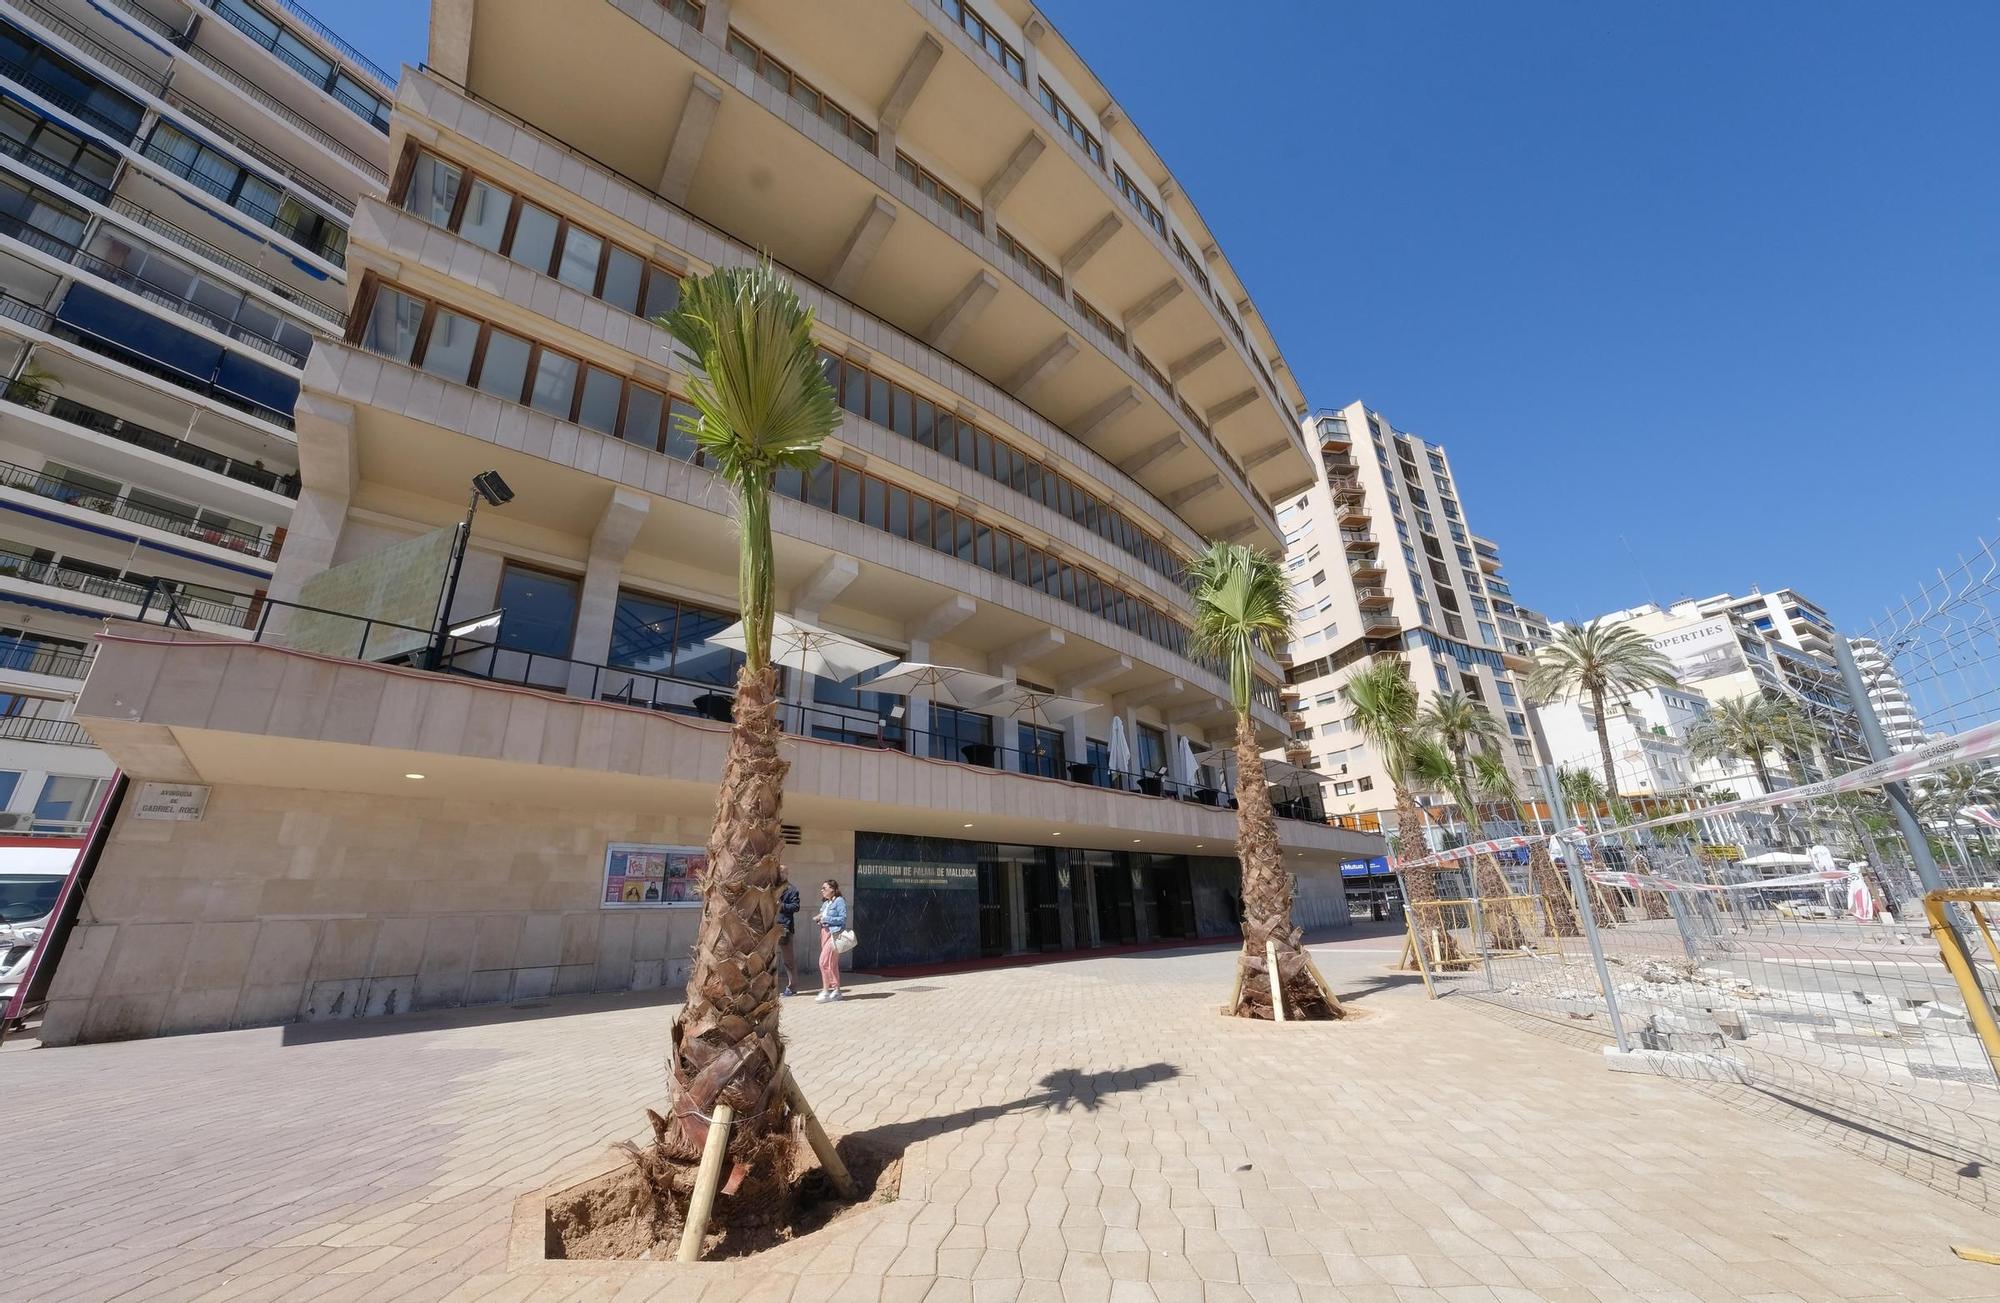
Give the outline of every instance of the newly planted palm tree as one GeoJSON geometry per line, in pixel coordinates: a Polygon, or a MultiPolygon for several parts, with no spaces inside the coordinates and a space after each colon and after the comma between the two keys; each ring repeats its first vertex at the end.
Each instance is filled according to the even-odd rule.
{"type": "Polygon", "coordinates": [[[1454,773],[1453,796],[1459,803],[1470,841],[1481,840],[1480,794],[1475,790],[1473,767],[1475,755],[1485,753],[1502,739],[1504,731],[1485,704],[1461,690],[1453,689],[1439,693],[1418,713],[1417,725],[1419,731],[1434,739],[1448,752],[1454,773]]]}
{"type": "MultiPolygon", "coordinates": [[[[1482,899],[1492,903],[1484,910],[1492,948],[1502,950],[1520,949],[1523,944],[1523,933],[1513,907],[1513,894],[1493,855],[1481,852],[1475,856],[1475,890],[1482,899]]],[[[1482,804],[1514,801],[1517,789],[1512,774],[1498,754],[1490,750],[1480,752],[1470,761],[1466,793],[1475,822],[1482,804]]],[[[1481,834],[1475,826],[1474,839],[1479,841],[1481,834]]]]}
{"type": "Polygon", "coordinates": [[[1252,1018],[1275,1017],[1265,943],[1273,945],[1286,1018],[1323,1019],[1342,1017],[1340,1005],[1322,994],[1292,920],[1292,881],[1284,867],[1262,757],[1251,715],[1255,653],[1274,654],[1290,637],[1293,590],[1281,563],[1266,552],[1246,545],[1215,541],[1188,568],[1194,611],[1193,647],[1199,654],[1218,657],[1226,664],[1236,723],[1238,826],[1237,838],[1244,919],[1238,1002],[1231,1013],[1252,1018]]]}
{"type": "MultiPolygon", "coordinates": [[[[1423,763],[1434,772],[1416,785],[1434,787],[1441,770],[1449,770],[1449,758],[1433,744],[1426,744],[1418,733],[1419,694],[1401,661],[1383,660],[1353,674],[1341,690],[1352,708],[1351,726],[1380,757],[1394,792],[1397,812],[1396,857],[1406,867],[1428,856],[1423,817],[1413,797],[1413,767],[1423,763]]],[[[1399,873],[1407,903],[1428,938],[1437,942],[1437,954],[1457,954],[1441,924],[1434,868],[1403,867],[1399,873]]]]}
{"type": "Polygon", "coordinates": [[[1578,695],[1588,698],[1594,715],[1606,795],[1615,799],[1618,789],[1606,715],[1606,703],[1608,695],[1676,685],[1670,662],[1643,636],[1627,625],[1594,621],[1566,628],[1555,640],[1540,650],[1526,684],[1529,695],[1546,704],[1578,695]]]}
{"type": "Polygon", "coordinates": [[[779,755],[778,674],[769,661],[775,604],[770,502],[773,478],[780,470],[809,468],[840,417],[812,340],[812,314],[768,263],[754,267],[722,269],[683,281],[679,308],[662,321],[698,372],[687,385],[694,416],[681,418],[711,467],[735,492],[739,541],[739,602],[744,624],[744,662],[739,672],[729,746],[716,803],[702,892],[702,914],[683,1008],[674,1023],[669,1051],[670,1117],[652,1116],[657,1141],[650,1170],[657,1186],[699,1156],[716,1104],[729,1104],[737,1117],[728,1151],[760,1185],[789,1176],[770,1156],[787,1133],[789,1114],[781,1086],[784,1047],[779,1035],[778,891],[782,788],[788,765],[779,755]]]}
{"type": "MultiPolygon", "coordinates": [[[[1597,824],[1600,810],[1606,803],[1606,792],[1601,779],[1587,767],[1563,765],[1557,769],[1557,782],[1568,805],[1571,818],[1580,826],[1591,827],[1597,824]]],[[[1594,911],[1600,923],[1611,924],[1620,921],[1622,916],[1607,888],[1584,873],[1594,911]]],[[[1580,855],[1582,850],[1580,845],[1574,852],[1580,855]]]]}
{"type": "Polygon", "coordinates": [[[1753,694],[1717,703],[1688,730],[1687,741],[1690,756],[1697,761],[1724,763],[1740,760],[1749,762],[1765,794],[1774,790],[1767,758],[1771,752],[1799,753],[1814,745],[1813,729],[1801,710],[1790,700],[1753,694]]]}

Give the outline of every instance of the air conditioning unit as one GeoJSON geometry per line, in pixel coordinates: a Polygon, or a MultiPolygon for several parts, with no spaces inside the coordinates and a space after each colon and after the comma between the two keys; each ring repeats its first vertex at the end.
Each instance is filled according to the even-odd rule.
{"type": "Polygon", "coordinates": [[[19,811],[17,812],[0,812],[0,832],[23,832],[30,831],[36,817],[34,811],[19,811]]]}

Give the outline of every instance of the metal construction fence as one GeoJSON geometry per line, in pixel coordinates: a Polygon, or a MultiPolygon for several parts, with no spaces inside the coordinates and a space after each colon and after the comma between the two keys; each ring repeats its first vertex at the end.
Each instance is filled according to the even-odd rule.
{"type": "Polygon", "coordinates": [[[1804,796],[1775,807],[1780,819],[1814,838],[1800,854],[1747,869],[1703,833],[1701,819],[1638,820],[1547,837],[1518,837],[1488,853],[1459,851],[1402,872],[1480,883],[1479,896],[1427,901],[1420,886],[1408,908],[1404,965],[1420,969],[1434,996],[1471,998],[1545,1020],[1604,1045],[1612,1067],[1683,1077],[1768,1104],[1966,1198],[2000,1210],[2000,1187],[1988,1195],[1983,1173],[2000,1159],[2000,949],[2000,891],[1977,884],[2000,877],[2000,844],[1968,843],[1963,871],[1934,887],[1936,867],[1920,866],[1901,840],[1881,785],[1804,796]],[[1499,862],[1508,850],[1530,855],[1525,864],[1499,862]],[[1471,874],[1439,871],[1475,864],[1471,874]]]}

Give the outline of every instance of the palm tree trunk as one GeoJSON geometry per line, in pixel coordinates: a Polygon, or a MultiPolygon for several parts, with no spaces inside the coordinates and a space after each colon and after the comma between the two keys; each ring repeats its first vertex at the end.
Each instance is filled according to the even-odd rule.
{"type": "MultiPolygon", "coordinates": [[[[1429,960],[1452,966],[1463,962],[1463,957],[1443,916],[1436,885],[1436,868],[1428,867],[1404,868],[1400,873],[1405,897],[1415,922],[1413,934],[1429,960]]],[[[1407,865],[1424,858],[1430,853],[1421,832],[1424,825],[1423,816],[1406,786],[1400,782],[1395,784],[1398,817],[1397,857],[1407,865]]]]}
{"type": "Polygon", "coordinates": [[[1292,879],[1284,866],[1261,753],[1248,712],[1238,714],[1236,743],[1238,771],[1238,842],[1244,922],[1238,1002],[1231,1012],[1238,1017],[1274,1019],[1266,943],[1273,944],[1287,1020],[1324,1020],[1344,1017],[1344,1010],[1321,993],[1302,945],[1302,932],[1294,925],[1292,879]]]}
{"type": "Polygon", "coordinates": [[[1581,931],[1576,913],[1570,898],[1567,881],[1556,870],[1545,840],[1537,841],[1530,851],[1530,880],[1543,899],[1547,917],[1546,928],[1548,936],[1577,937],[1581,931]]]}
{"type": "MultiPolygon", "coordinates": [[[[1673,918],[1663,890],[1646,887],[1640,887],[1637,893],[1644,911],[1645,918],[1649,920],[1665,920],[1673,918]]],[[[1635,850],[1633,858],[1633,872],[1640,874],[1651,874],[1653,870],[1645,854],[1635,850]]]]}
{"type": "Polygon", "coordinates": [[[1619,798],[1619,793],[1612,750],[1609,743],[1608,724],[1605,714],[1604,696],[1601,689],[1593,688],[1591,694],[1601,761],[1605,783],[1605,795],[1608,802],[1615,808],[1619,798]]]}
{"type": "Polygon", "coordinates": [[[1750,756],[1754,772],[1763,790],[1763,794],[1769,794],[1774,790],[1772,786],[1768,767],[1762,753],[1756,752],[1750,756]]]}
{"type": "Polygon", "coordinates": [[[1494,858],[1482,851],[1474,857],[1474,874],[1475,888],[1480,898],[1490,947],[1496,950],[1518,950],[1524,946],[1523,933],[1513,907],[1513,895],[1494,858]]]}
{"type": "MultiPolygon", "coordinates": [[[[780,930],[777,913],[782,786],[789,764],[779,757],[778,670],[753,671],[746,666],[739,675],[729,749],[717,797],[702,893],[702,912],[684,1004],[673,1025],[667,1062],[670,1079],[671,1118],[650,1114],[657,1139],[654,1154],[671,1161],[648,1167],[657,1180],[669,1168],[698,1161],[716,1104],[731,1104],[735,1114],[728,1153],[750,1169],[752,1183],[768,1192],[790,1177],[785,1162],[753,1162],[788,1142],[790,1113],[780,1086],[785,1050],[779,1034],[779,988],[776,971],[780,930]]],[[[743,1207],[751,1197],[741,1188],[729,1198],[743,1207]]]]}

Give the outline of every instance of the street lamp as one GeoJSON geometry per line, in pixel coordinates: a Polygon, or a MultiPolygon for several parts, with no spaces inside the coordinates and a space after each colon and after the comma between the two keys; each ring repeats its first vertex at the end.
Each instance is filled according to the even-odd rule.
{"type": "Polygon", "coordinates": [[[448,625],[476,510],[481,500],[496,508],[511,503],[515,494],[496,470],[489,470],[473,476],[467,511],[463,520],[456,528],[448,565],[446,581],[435,616],[431,641],[426,653],[425,668],[434,671],[440,667],[445,646],[451,634],[448,625]]]}

